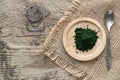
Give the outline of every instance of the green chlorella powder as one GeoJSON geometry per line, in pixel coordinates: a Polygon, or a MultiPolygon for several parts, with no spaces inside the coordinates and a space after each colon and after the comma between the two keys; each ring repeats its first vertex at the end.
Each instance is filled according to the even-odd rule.
{"type": "Polygon", "coordinates": [[[90,50],[94,47],[98,37],[97,35],[97,31],[96,33],[95,31],[90,29],[91,28],[85,28],[87,29],[83,28],[76,28],[75,32],[75,36],[74,37],[76,38],[74,38],[76,46],[77,49],[84,52],[85,51],[86,51],[90,50]]]}

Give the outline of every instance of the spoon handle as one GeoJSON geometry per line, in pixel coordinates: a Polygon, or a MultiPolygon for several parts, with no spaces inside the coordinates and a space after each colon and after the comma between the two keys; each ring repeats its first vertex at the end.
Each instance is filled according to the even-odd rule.
{"type": "Polygon", "coordinates": [[[110,31],[108,31],[108,43],[106,56],[106,60],[107,64],[106,65],[108,70],[112,69],[111,68],[112,60],[111,59],[111,55],[110,42],[110,31]]]}

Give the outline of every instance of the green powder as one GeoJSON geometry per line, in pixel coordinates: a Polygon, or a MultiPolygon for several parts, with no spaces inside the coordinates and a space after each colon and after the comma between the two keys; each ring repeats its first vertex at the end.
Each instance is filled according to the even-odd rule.
{"type": "Polygon", "coordinates": [[[98,37],[97,35],[97,31],[96,33],[95,31],[90,29],[91,28],[85,28],[87,29],[83,28],[76,28],[75,32],[75,36],[74,37],[76,38],[74,38],[76,46],[77,49],[84,52],[85,51],[86,51],[90,50],[94,47],[98,37]]]}

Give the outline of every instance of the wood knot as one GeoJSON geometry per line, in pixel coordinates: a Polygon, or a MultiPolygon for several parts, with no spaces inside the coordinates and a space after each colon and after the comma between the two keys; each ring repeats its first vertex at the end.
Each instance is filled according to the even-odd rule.
{"type": "Polygon", "coordinates": [[[26,27],[27,31],[32,32],[43,32],[44,31],[46,27],[45,28],[45,23],[44,22],[46,18],[50,15],[50,11],[46,8],[44,7],[46,6],[41,5],[34,4],[30,5],[27,9],[26,15],[27,19],[27,21],[28,21],[26,25],[28,25],[26,27]]]}
{"type": "Polygon", "coordinates": [[[30,22],[34,23],[38,23],[43,17],[41,10],[40,11],[39,6],[35,5],[31,6],[27,11],[27,17],[30,22]]]}

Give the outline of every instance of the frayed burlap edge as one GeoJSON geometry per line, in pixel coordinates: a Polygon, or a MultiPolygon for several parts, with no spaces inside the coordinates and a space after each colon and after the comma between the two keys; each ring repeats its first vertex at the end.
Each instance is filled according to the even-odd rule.
{"type": "Polygon", "coordinates": [[[83,71],[84,70],[79,69],[73,65],[69,62],[65,60],[61,57],[55,54],[54,55],[55,50],[54,48],[54,51],[49,51],[50,47],[54,40],[56,36],[56,34],[58,34],[60,28],[63,27],[63,26],[65,23],[69,18],[77,9],[80,4],[82,4],[82,1],[78,0],[74,0],[76,1],[73,1],[72,5],[69,7],[67,11],[65,11],[64,15],[57,23],[53,28],[52,30],[45,41],[44,46],[44,51],[45,55],[46,55],[52,60],[59,66],[64,69],[70,73],[74,76],[79,77],[80,80],[82,79],[89,80],[92,78],[89,76],[88,76],[87,72],[83,71]]]}

